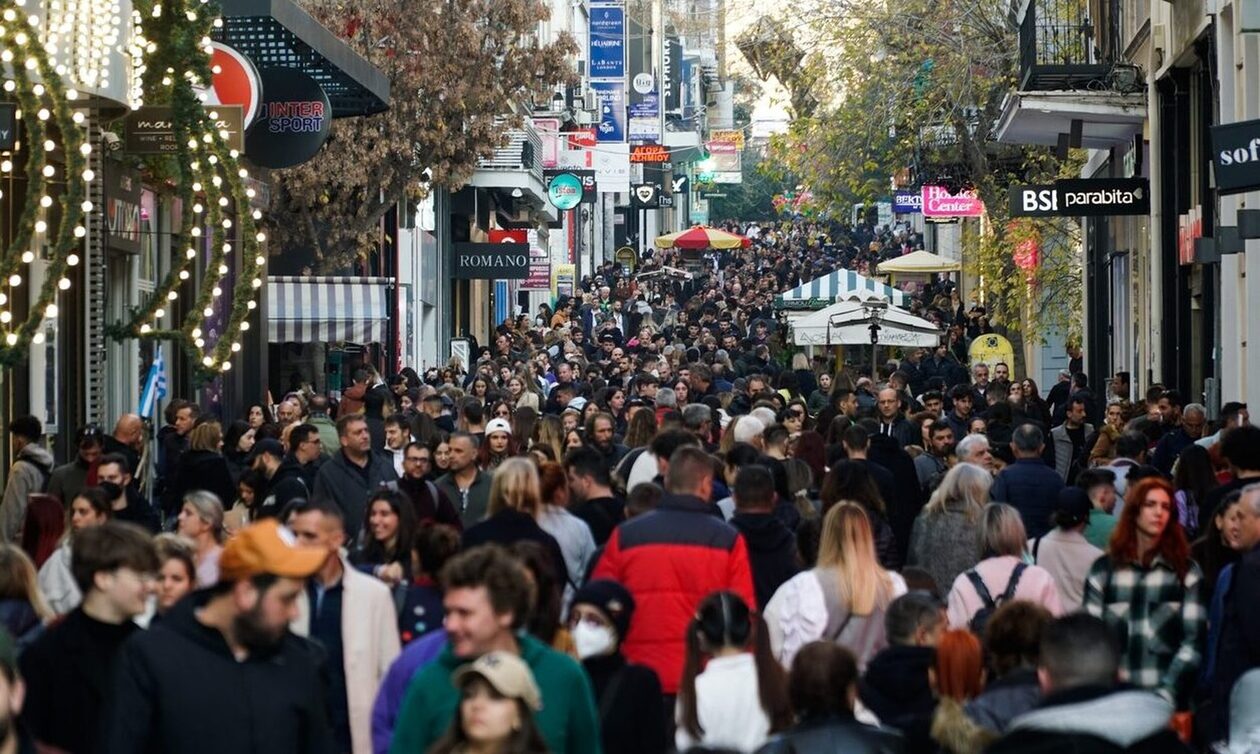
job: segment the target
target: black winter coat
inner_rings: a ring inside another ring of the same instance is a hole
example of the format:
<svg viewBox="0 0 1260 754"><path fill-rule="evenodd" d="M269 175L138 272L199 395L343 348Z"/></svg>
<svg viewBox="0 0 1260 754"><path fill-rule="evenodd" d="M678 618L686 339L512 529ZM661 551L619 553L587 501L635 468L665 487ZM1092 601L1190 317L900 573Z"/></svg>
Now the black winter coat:
<svg viewBox="0 0 1260 754"><path fill-rule="evenodd" d="M591 680L600 717L601 742L604 754L663 754L671 749L665 735L663 697L659 680L652 669L641 665L628 664L619 652L613 655L588 658L581 663Z"/></svg>
<svg viewBox="0 0 1260 754"><path fill-rule="evenodd" d="M930 647L892 646L879 652L871 660L859 685L859 696L863 704L875 714L884 725L901 731L906 740L907 752L930 752L935 749L930 737L931 722L936 706L936 700L930 685L928 671L935 663L935 649Z"/></svg>
<svg viewBox="0 0 1260 754"><path fill-rule="evenodd" d="M103 750L109 754L155 754L173 752L184 754L276 754L333 754L334 746L328 724L320 670L321 654L314 644L288 633L270 653L253 655L238 663L220 632L198 622L193 611L208 601L209 593L203 590L178 603L152 630L131 638L123 647L115 670L111 704L105 718Z"/></svg>
<svg viewBox="0 0 1260 754"><path fill-rule="evenodd" d="M180 458L173 477L163 496L163 510L167 516L177 515L182 505L183 498L187 493L198 490L210 491L217 496L227 510L235 499L235 488L230 470L224 457L219 453L203 450L189 450L184 452Z"/></svg>
<svg viewBox="0 0 1260 754"><path fill-rule="evenodd" d="M843 752L847 754L899 754L906 750L903 737L895 731L869 726L858 722L849 715L806 720L786 732L774 737L758 750L755 754L813 754L817 752Z"/></svg>
<svg viewBox="0 0 1260 754"><path fill-rule="evenodd" d="M761 514L737 513L731 518L730 523L744 536L754 583L758 610L762 610L782 583L798 573L801 567L798 555L795 535L775 513Z"/></svg>
<svg viewBox="0 0 1260 754"><path fill-rule="evenodd" d="M79 607L48 629L20 657L19 668L28 690L21 718L25 727L37 741L73 754L107 751L101 747L99 734L103 708L111 697L110 679L122 645L129 636L140 629L130 621L117 625L102 623L90 618Z"/></svg>

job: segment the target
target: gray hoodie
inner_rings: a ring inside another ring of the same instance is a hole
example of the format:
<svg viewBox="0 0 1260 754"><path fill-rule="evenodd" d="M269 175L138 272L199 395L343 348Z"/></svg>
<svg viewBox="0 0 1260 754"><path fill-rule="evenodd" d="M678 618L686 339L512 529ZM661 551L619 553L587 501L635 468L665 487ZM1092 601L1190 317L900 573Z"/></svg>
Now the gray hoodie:
<svg viewBox="0 0 1260 754"><path fill-rule="evenodd" d="M43 492L54 462L50 453L42 446L32 443L24 447L19 453L10 469L9 476L0 505L0 541L7 543L16 543L25 517L29 494Z"/></svg>
<svg viewBox="0 0 1260 754"><path fill-rule="evenodd" d="M1013 731L1027 730L1092 736L1106 740L1122 748L1126 748L1167 728L1174 709L1170 702L1152 692L1140 690L1128 690L1115 692L1087 702L1049 706L1033 710L1015 719L1009 729Z"/></svg>

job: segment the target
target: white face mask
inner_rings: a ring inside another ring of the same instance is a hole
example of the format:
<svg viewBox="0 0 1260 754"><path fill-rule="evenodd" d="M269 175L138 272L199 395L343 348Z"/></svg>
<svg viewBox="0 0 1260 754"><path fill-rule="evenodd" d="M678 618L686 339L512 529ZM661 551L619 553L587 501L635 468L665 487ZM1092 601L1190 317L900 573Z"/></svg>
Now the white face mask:
<svg viewBox="0 0 1260 754"><path fill-rule="evenodd" d="M616 640L613 630L606 626L595 626L585 622L579 622L572 631L572 637L577 655L579 659L585 659L596 656L610 654L615 647Z"/></svg>

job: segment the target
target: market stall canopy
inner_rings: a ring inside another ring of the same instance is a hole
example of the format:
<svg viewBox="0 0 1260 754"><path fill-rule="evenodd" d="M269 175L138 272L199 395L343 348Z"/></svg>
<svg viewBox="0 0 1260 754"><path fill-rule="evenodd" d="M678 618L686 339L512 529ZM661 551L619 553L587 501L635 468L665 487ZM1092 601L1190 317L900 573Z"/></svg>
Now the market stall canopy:
<svg viewBox="0 0 1260 754"><path fill-rule="evenodd" d="M692 250L701 250L710 248L719 249L735 249L749 246L752 242L746 237L705 226L695 226L687 230L676 233L664 235L655 239L655 247L663 249L674 248Z"/></svg>
<svg viewBox="0 0 1260 754"><path fill-rule="evenodd" d="M841 299L860 298L885 298L895 306L906 307L910 305L910 296L902 291L849 270L841 269L775 296L774 303L775 309L822 309Z"/></svg>
<svg viewBox="0 0 1260 754"><path fill-rule="evenodd" d="M267 283L268 340L273 343L307 343L344 342L362 345L390 342L389 301L394 292L395 279L385 277L297 276L268 276Z"/></svg>
<svg viewBox="0 0 1260 754"><path fill-rule="evenodd" d="M923 250L919 250L908 254L879 264L877 268L879 274L898 273L922 273L956 272L961 270L960 262Z"/></svg>
<svg viewBox="0 0 1260 754"><path fill-rule="evenodd" d="M792 325L793 343L800 346L870 345L870 321L868 313L861 302L841 301L800 319ZM939 343L940 331L930 322L891 305L882 312L878 345L885 346L933 347Z"/></svg>

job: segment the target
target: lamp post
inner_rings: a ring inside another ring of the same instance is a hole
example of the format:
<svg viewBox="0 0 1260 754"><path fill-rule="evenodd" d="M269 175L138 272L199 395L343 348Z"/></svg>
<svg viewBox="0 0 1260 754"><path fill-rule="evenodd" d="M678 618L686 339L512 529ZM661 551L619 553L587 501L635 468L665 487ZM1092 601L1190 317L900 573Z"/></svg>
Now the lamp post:
<svg viewBox="0 0 1260 754"><path fill-rule="evenodd" d="M878 383L879 379L878 375L877 352L881 323L884 319L889 306L887 301L875 299L868 299L862 303L863 312L869 322L870 340L872 348L872 356L871 373L873 382Z"/></svg>

